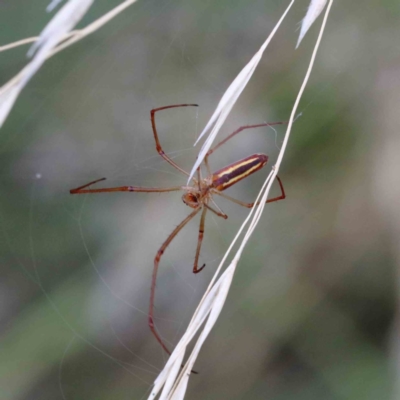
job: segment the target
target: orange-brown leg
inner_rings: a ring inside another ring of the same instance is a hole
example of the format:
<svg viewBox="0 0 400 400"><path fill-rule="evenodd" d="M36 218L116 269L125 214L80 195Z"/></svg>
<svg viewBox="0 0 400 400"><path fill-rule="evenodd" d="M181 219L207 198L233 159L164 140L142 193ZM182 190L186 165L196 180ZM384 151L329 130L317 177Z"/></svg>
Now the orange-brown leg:
<svg viewBox="0 0 400 400"><path fill-rule="evenodd" d="M207 204L204 204L204 206L210 210L212 212L218 216L223 218L226 219L229 217L220 209L219 208L215 202L213 203L218 207L219 211L218 211L211 207Z"/></svg>
<svg viewBox="0 0 400 400"><path fill-rule="evenodd" d="M154 265L152 277L150 299L148 319L148 323L151 331L164 350L169 354L172 354L168 348L157 331L154 322L154 313L155 297L156 283L159 264L162 256L168 246L175 237L180 231L202 208L197 208L182 221L172 232L164 242L158 251L155 257L154 261Z"/></svg>
<svg viewBox="0 0 400 400"><path fill-rule="evenodd" d="M214 191L212 192L231 201L235 203L248 208L252 208L254 206L254 202L252 203L246 203L239 200L233 198L219 191ZM269 203L285 199L286 197L283 185L279 177L277 175L277 179L281 190L281 195L271 199L267 199L266 203ZM260 202L257 202L256 205L260 204Z"/></svg>
<svg viewBox="0 0 400 400"><path fill-rule="evenodd" d="M156 146L157 151L160 155L165 160L171 165L178 170L184 174L188 176L189 176L189 173L184 170L180 167L171 159L166 155L162 148L160 144L156 127L155 118L155 113L159 111L168 109L173 108L182 107L195 106L199 106L196 104L179 104L177 105L172 105L161 107L154 109L152 109L150 113L151 115L151 122L155 140Z"/></svg>
<svg viewBox="0 0 400 400"><path fill-rule="evenodd" d="M241 132L247 129L251 129L261 127L279 125L288 123L286 122L272 122L270 123L265 123L252 125L248 125L240 127L220 142L207 152L207 153L206 157L210 156L215 150L224 144L236 135Z"/></svg>
<svg viewBox="0 0 400 400"><path fill-rule="evenodd" d="M70 192L72 194L82 194L93 193L116 192L144 192L148 193L155 192L165 192L178 191L184 189L182 186L178 186L166 188L156 188L132 186L125 186L108 188L90 189L85 189L88 187L98 182L106 180L106 178L102 178L84 185L74 189L71 189Z"/></svg>
<svg viewBox="0 0 400 400"><path fill-rule="evenodd" d="M193 271L194 274L198 273L202 271L206 265L207 264L203 264L202 267L198 268L198 262L202 243L204 234L205 222L205 220L207 209L205 206L201 215L200 224L199 228L198 241L195 256Z"/></svg>

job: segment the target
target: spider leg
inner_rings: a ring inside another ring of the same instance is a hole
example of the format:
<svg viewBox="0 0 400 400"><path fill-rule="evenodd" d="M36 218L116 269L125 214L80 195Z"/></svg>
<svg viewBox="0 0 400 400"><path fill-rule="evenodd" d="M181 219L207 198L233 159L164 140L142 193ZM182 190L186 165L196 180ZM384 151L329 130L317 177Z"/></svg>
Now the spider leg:
<svg viewBox="0 0 400 400"><path fill-rule="evenodd" d="M150 113L151 117L152 130L153 130L156 147L157 151L162 158L175 168L184 174L188 176L189 176L189 173L184 170L175 163L172 159L167 156L163 150L159 141L155 120L155 113L162 110L179 107L198 106L197 104L179 104L177 105L172 105L161 107L154 109L152 109Z"/></svg>
<svg viewBox="0 0 400 400"><path fill-rule="evenodd" d="M286 197L285 191L283 185L279 176L276 176L278 183L280 187L281 193L281 195L271 199L267 200L266 203L269 203L285 199Z"/></svg>
<svg viewBox="0 0 400 400"><path fill-rule="evenodd" d="M199 192L201 189L201 184L202 176L200 167L198 168L197 169L197 174L198 178L197 182L194 183L197 184Z"/></svg>
<svg viewBox="0 0 400 400"><path fill-rule="evenodd" d="M88 187L98 182L106 180L106 178L102 178L97 180L96 180L84 185L74 189L70 189L70 194L84 194L91 193L114 192L145 192L149 193L154 192L165 192L178 191L184 189L184 187L180 186L171 187L167 188L158 188L131 186L126 186L106 188L92 189L85 189Z"/></svg>
<svg viewBox="0 0 400 400"><path fill-rule="evenodd" d="M209 176L213 175L212 174L208 161L208 153L207 153L204 159L204 164L205 164L208 175Z"/></svg>
<svg viewBox="0 0 400 400"><path fill-rule="evenodd" d="M240 127L220 142L207 152L206 158L207 157L212 154L215 150L224 144L236 135L241 132L247 129L257 128L258 127L271 126L285 124L288 122L284 121L286 122L275 122L258 124L252 125L248 125Z"/></svg>
<svg viewBox="0 0 400 400"><path fill-rule="evenodd" d="M193 273L198 273L202 271L206 265L207 264L203 264L199 269L198 266L198 262L202 243L204 234L205 222L205 218L207 210L205 206L201 215L199 230L198 240L197 247L195 255L194 265L193 269Z"/></svg>
<svg viewBox="0 0 400 400"><path fill-rule="evenodd" d="M151 331L164 350L169 354L172 354L168 348L163 341L161 337L156 329L154 322L154 313L155 297L156 283L159 264L161 258L166 249L171 242L175 237L181 230L201 209L200 206L191 213L176 227L164 242L158 251L155 257L154 261L154 265L152 277L149 309L148 318L148 323Z"/></svg>
<svg viewBox="0 0 400 400"><path fill-rule="evenodd" d="M248 208L252 208L254 205L254 203L247 203L233 198L219 191L214 191L212 192L231 201L235 203ZM269 203L285 199L286 197L283 185L279 177L277 175L277 179L281 190L281 195L267 200L266 203ZM257 202L256 205L260 204L260 202Z"/></svg>
<svg viewBox="0 0 400 400"><path fill-rule="evenodd" d="M210 210L212 212L218 216L223 218L226 219L229 217L223 212L222 211L214 201L213 202L217 207L219 211L216 210L211 207L207 204L204 204L204 206Z"/></svg>

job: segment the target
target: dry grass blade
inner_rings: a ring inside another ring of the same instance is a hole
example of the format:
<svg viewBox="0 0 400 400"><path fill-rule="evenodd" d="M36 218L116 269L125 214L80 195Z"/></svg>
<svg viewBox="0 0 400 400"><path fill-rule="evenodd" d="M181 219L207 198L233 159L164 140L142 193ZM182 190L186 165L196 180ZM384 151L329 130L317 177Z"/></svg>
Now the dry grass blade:
<svg viewBox="0 0 400 400"><path fill-rule="evenodd" d="M67 39L61 44L55 48L51 55L55 54L76 42L80 40L86 36L94 32L110 21L127 8L139 0L127 0L122 3L114 8L104 15L83 29L74 31L74 35Z"/></svg>
<svg viewBox="0 0 400 400"><path fill-rule="evenodd" d="M38 39L29 50L28 55L29 57L33 56L36 51L37 53L33 61L37 63L45 61L47 55L65 36L81 19L85 14L92 4L94 0L85 0L81 1L77 0L71 0L63 6L46 26L41 33Z"/></svg>
<svg viewBox="0 0 400 400"><path fill-rule="evenodd" d="M28 55L32 55L36 50L37 53L32 61L21 71L8 82L0 88L0 128L8 115L20 92L30 79L47 59L62 50L92 33L108 22L138 0L127 0L122 3L83 29L72 31L72 28L76 25L86 12L93 2L93 0L71 0L63 6L44 29L38 38L28 38L0 47L0 52L11 49L15 47L36 41L29 51ZM51 7L56 4L51 3Z"/></svg>
<svg viewBox="0 0 400 400"><path fill-rule="evenodd" d="M327 2L327 0L311 0L310 4L305 17L304 18L301 23L301 27L298 41L296 47L297 48L307 32L311 26L315 21L318 17L324 8Z"/></svg>
<svg viewBox="0 0 400 400"><path fill-rule="evenodd" d="M265 50L289 11L295 0L292 0L291 2L270 34L259 50L237 76L225 92L212 116L206 126L201 133L195 144L213 127L211 132L202 147L195 163L191 171L188 182L193 176L195 172L203 160L207 152L210 148L216 136L231 110L253 74Z"/></svg>
<svg viewBox="0 0 400 400"><path fill-rule="evenodd" d="M52 12L63 0L52 0L50 4L47 6L46 11L48 12Z"/></svg>
<svg viewBox="0 0 400 400"><path fill-rule="evenodd" d="M71 0L62 7L46 26L39 37L28 52L28 56L32 56L36 53L31 62L23 69L19 75L19 79L13 80L13 84L5 85L0 92L0 127L2 126L16 99L23 88L44 63L51 51L81 19L93 2L93 0Z"/></svg>

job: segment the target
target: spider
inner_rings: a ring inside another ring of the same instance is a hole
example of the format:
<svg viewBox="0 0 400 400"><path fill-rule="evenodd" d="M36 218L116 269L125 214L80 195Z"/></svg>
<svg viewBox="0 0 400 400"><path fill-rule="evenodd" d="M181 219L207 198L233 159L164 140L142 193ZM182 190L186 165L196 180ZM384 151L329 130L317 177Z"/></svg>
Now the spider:
<svg viewBox="0 0 400 400"><path fill-rule="evenodd" d="M71 194L105 193L116 192L146 192L144 193L183 191L182 201L193 210L169 235L157 252L154 261L151 285L148 318L148 323L151 331L158 342L167 353L172 354L158 332L154 323L155 294L157 274L161 257L176 235L201 211L197 246L194 260L193 273L197 274L204 269L205 263L199 268L198 263L204 232L206 213L209 211L222 218L227 219L228 217L218 206L214 201L213 195L218 195L244 207L252 208L255 203L246 203L226 195L223 191L264 167L268 160L268 156L264 154L254 154L233 163L213 173L209 168L208 158L214 151L243 130L252 128L282 124L281 122L242 126L208 151L203 162L209 176L202 178L200 167L197 171L197 178L192 178L194 186L178 186L162 188L126 186L92 189L88 187L106 179L102 178L70 190ZM185 175L190 176L187 172L175 163L163 150L159 141L155 120L155 114L159 111L180 107L199 106L196 104L178 104L152 109L150 113L150 117L157 151L161 157L173 167ZM276 176L281 192L280 196L267 200L267 203L285 199L285 192L280 178Z"/></svg>

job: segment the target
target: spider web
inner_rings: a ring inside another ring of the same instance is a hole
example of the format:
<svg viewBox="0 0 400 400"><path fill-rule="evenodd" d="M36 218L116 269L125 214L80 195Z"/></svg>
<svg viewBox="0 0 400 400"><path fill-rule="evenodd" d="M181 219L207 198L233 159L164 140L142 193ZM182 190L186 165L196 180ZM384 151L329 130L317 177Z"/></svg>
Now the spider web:
<svg viewBox="0 0 400 400"><path fill-rule="evenodd" d="M36 398L144 398L166 358L147 327L147 313L154 254L171 231L188 213L178 194L108 194L92 196L70 196L68 190L97 178L107 177L106 185L166 186L184 184L186 178L163 161L156 152L149 119L151 108L178 103L200 103L200 109L179 109L160 112L156 117L161 142L168 155L189 171L197 152L191 146L228 84L261 43L283 8L263 1L222 1L186 2L173 0L161 2L153 1L140 2L92 36L50 60L24 91L1 133L2 192L7 194L0 207L3 262L2 311L4 350L0 373L0 386L9 399ZM303 347L279 347L279 339L287 337L298 322L297 315L281 319L279 304L296 305L296 300L285 300L299 267L286 250L297 239L296 232L306 232L299 254L320 234L319 218L327 189L322 182L312 197L312 206L289 202L285 222L274 211L268 215L239 273L226 316L198 367L202 384L194 383L188 398L266 398L291 398L291 392L278 382L294 383L284 366L299 366L301 380L313 388L324 385L325 399L337 392L337 386L321 377L326 370L312 362ZM161 262L156 297L156 325L170 347L178 340L217 263L246 211L221 199L218 203L230 217L225 222L209 214L200 262L208 265L197 277L191 273L199 220L192 221L168 248ZM300 20L300 10L273 47L224 128L225 135L242 125L287 118L293 98L286 82L297 82L291 50L286 50L288 36L295 42L294 22ZM213 155L211 165L214 170L255 152L267 153L273 161L283 130L260 129L236 138ZM14 1L0 18L5 29L4 44L39 31L48 18L43 12L48 2L35 0L28 4ZM295 162L288 161L288 172L308 177L308 168L317 167L339 187L336 176L325 163L313 159L307 135L311 128L300 119L299 124L305 131L293 146L304 151L292 156ZM328 82L321 80L303 108L321 114L321 120L313 123L314 132L337 114L336 101L331 95L333 77ZM1 79L8 80L23 63L26 47L2 54ZM259 175L231 190L229 194L244 201L251 201L263 176ZM106 0L96 2L86 20L97 18L119 2ZM278 383L265 388L264 376L266 367ZM316 294L314 302L297 311L305 314L321 302ZM292 197L308 188L304 185L292 183ZM341 54L336 54L335 74L342 72ZM336 142L327 142L333 149L346 156L344 148ZM377 352L375 361L383 365L382 354ZM370 344L360 338L357 349ZM307 165L299 172L292 165ZM333 319L337 310L328 310Z"/></svg>

